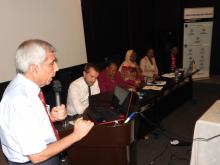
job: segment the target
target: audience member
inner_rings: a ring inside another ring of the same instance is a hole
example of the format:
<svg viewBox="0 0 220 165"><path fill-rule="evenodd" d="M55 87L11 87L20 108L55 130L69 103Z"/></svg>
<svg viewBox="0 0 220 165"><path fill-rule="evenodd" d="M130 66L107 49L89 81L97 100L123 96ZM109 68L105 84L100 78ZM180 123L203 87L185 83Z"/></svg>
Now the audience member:
<svg viewBox="0 0 220 165"><path fill-rule="evenodd" d="M122 78L120 72L118 71L118 67L116 63L112 62L110 62L105 69L101 72L100 73L98 79L100 90L102 92L109 92L114 91L116 85L118 85L122 87L127 88L127 86L125 82Z"/></svg>
<svg viewBox="0 0 220 165"><path fill-rule="evenodd" d="M89 96L94 95L100 93L100 90L97 79L99 74L99 72L97 66L91 63L89 63L85 65L83 73L83 76L77 79L71 83L68 90L67 103L67 107L68 115L72 116L78 114L82 114L89 105Z"/></svg>
<svg viewBox="0 0 220 165"><path fill-rule="evenodd" d="M126 52L125 59L125 60L121 65L119 69L119 73L120 72L123 79L126 83L129 88L135 88L139 87L139 86L141 82L141 71L139 67L136 62L136 52L133 50L129 50Z"/></svg>
<svg viewBox="0 0 220 165"><path fill-rule="evenodd" d="M154 54L154 50L153 48L149 48L146 53L146 54L140 61L140 67L142 71L142 75L146 77L150 77L154 79L157 79L159 77L158 74L158 69L155 58Z"/></svg>
<svg viewBox="0 0 220 165"><path fill-rule="evenodd" d="M62 120L66 118L67 114L64 104L56 107L55 107L50 111L48 105L47 107L40 87L50 84L57 70L58 72L57 60L55 56L55 49L52 45L45 41L34 39L23 42L18 48L16 52L16 64L17 74L7 87L3 95L0 105L0 136L3 151L8 160L8 165L31 165L35 164L42 165L59 165L59 159L58 154L85 136L93 126L92 122L83 120L82 118L76 120L74 127L74 131L60 140L58 133L53 124L53 122Z"/></svg>

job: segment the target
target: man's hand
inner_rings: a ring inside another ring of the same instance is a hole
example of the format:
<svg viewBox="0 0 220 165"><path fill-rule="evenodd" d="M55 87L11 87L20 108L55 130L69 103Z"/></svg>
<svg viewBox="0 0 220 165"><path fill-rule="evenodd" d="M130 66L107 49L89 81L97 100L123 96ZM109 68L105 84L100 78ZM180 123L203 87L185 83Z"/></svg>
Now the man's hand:
<svg viewBox="0 0 220 165"><path fill-rule="evenodd" d="M74 126L74 130L72 134L78 139L76 140L80 140L87 135L94 125L94 123L90 121L84 120L81 118L79 118L75 121Z"/></svg>
<svg viewBox="0 0 220 165"><path fill-rule="evenodd" d="M67 116L67 112L65 108L65 105L62 104L62 105L52 108L52 109L50 113L50 117L52 121L52 122L64 120Z"/></svg>

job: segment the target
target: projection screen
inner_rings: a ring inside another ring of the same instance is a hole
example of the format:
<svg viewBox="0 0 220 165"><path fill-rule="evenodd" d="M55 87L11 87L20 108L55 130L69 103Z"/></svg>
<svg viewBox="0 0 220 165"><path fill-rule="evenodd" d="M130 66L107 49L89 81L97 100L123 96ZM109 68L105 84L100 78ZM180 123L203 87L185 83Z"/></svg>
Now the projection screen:
<svg viewBox="0 0 220 165"><path fill-rule="evenodd" d="M58 64L60 68L65 68L85 63L87 62L82 16L81 7L81 0L12 0L0 0L0 19L1 23L0 32L0 78L0 82L8 81L12 79L16 73L15 68L14 62L15 52L18 46L22 41L33 38L43 39L51 43L57 50Z"/></svg>

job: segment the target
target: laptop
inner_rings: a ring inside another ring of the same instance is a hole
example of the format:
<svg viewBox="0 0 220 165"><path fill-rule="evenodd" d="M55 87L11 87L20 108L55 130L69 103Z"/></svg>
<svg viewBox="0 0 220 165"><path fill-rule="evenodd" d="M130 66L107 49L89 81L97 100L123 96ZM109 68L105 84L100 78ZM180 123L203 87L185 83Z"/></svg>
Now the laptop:
<svg viewBox="0 0 220 165"><path fill-rule="evenodd" d="M112 100L114 93L112 92L104 92L106 93L101 93L94 95L90 96L89 99L89 105L90 109L92 107L107 107L111 106L112 102Z"/></svg>
<svg viewBox="0 0 220 165"><path fill-rule="evenodd" d="M129 98L130 93L129 91L119 86L116 86L114 92L115 93L103 93L96 95L91 96L90 100L89 98L89 104L90 102L89 108L88 115L91 120L96 124L110 124L113 122L117 121L121 121L125 119L128 115L129 107L130 96Z"/></svg>

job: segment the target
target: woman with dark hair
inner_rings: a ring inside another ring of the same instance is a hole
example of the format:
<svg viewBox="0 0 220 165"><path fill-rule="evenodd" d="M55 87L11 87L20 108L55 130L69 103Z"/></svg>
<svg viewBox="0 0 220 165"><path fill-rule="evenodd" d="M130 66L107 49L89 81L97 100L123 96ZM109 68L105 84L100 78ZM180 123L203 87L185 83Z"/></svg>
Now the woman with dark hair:
<svg viewBox="0 0 220 165"><path fill-rule="evenodd" d="M118 85L122 87L127 88L127 86L125 82L122 78L120 72L118 71L118 67L116 63L114 62L109 62L105 69L101 71L98 77L98 81L101 93L104 92L110 91L114 91L114 90L117 84Z"/></svg>
<svg viewBox="0 0 220 165"><path fill-rule="evenodd" d="M152 48L148 48L145 56L141 59L140 63L140 67L142 72L142 76L147 77L154 78L152 79L157 79L159 77L158 74L158 69L155 58L154 53L154 49Z"/></svg>

